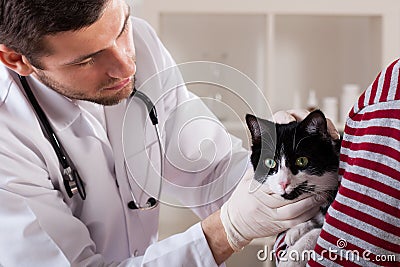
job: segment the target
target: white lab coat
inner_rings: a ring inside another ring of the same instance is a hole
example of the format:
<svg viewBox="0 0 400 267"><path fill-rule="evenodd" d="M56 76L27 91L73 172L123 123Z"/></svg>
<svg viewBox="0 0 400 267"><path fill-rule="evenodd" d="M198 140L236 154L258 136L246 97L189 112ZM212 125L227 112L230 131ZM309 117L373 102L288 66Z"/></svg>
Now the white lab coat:
<svg viewBox="0 0 400 267"><path fill-rule="evenodd" d="M215 262L199 223L182 233L159 242L157 237L159 207L149 211L129 210L126 205L131 199L128 180L136 196L140 196L141 192L135 181L141 182L147 170L152 169L146 178L158 184L159 180L155 175L159 167L159 154L154 130L140 101L135 98L123 102L115 106L105 107L92 103L67 99L41 84L32 77L28 77L28 81L60 140L84 180L87 197L83 202L78 195L68 198L63 185L59 162L53 149L45 137L15 74L0 65L0 253L0 266L162 266L214 266ZM163 136L162 141L169 159L165 168L165 181L161 197L171 194L192 208L200 203L211 203L193 209L202 219L221 206L223 199L221 193L233 187L247 166L248 152L242 149L239 141L233 137L226 142L226 136L216 124L199 123L189 131L179 131L187 120L188 108L176 109L181 104L191 100L196 114L210 114L203 104L182 86L165 94L167 85L179 83L179 74L158 77L147 93L156 104ZM170 55L162 45L153 30L142 20L132 19L137 58L137 89L154 74L175 64ZM199 137L216 141L217 149L213 161L204 168L204 163L194 160L198 155ZM217 178L220 184L214 187L198 187L208 184ZM123 128L125 114L127 119Z"/></svg>

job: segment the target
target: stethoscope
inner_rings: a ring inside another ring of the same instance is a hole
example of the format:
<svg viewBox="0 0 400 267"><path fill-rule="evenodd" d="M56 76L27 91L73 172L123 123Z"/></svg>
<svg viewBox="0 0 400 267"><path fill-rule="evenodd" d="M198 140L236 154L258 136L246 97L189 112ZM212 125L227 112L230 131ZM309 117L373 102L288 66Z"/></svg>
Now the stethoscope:
<svg viewBox="0 0 400 267"><path fill-rule="evenodd" d="M47 117L35 97L25 77L18 74L19 79L30 102L35 112L41 127L44 134L51 144L57 156L62 168L63 183L68 196L72 198L77 192L84 201L86 198L86 192L84 184L77 170L72 161L60 142L51 126ZM149 117L155 128L160 152L160 177L163 177L164 166L163 165L163 149L158 124L158 118L155 106L148 96L142 92L138 91L134 88L131 96L139 98L145 105L148 111ZM146 203L143 207L137 202L130 182L128 181L130 192L132 199L127 205L129 209L147 210L155 208L158 204L159 201L153 197L148 198ZM160 183L158 198L160 196L162 181Z"/></svg>

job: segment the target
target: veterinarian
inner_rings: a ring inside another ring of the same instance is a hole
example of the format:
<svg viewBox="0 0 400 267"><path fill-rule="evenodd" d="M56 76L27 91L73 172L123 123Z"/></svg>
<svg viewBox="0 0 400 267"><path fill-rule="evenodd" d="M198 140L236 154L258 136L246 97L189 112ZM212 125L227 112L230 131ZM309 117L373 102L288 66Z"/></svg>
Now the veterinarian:
<svg viewBox="0 0 400 267"><path fill-rule="evenodd" d="M313 216L319 210L317 200L310 197L297 202L282 202L262 187L250 194L249 186L252 181L252 172L248 170L248 153L236 138L230 137L226 144L219 142L226 139L224 131L203 121L195 130L178 132L187 120L188 111L196 110L196 118L205 114L211 118L215 118L201 102L182 85L179 73L159 77L145 93L137 91L150 77L176 64L146 22L131 17L129 8L123 0L88 0L76 1L54 0L1 0L0 11L0 201L0 266L205 266L216 266L222 263L235 251L239 251L254 238L273 235ZM157 243L160 192L142 189L149 183L158 188L163 184L162 195L171 194L193 210L203 220L184 232ZM198 144L205 138L219 144L213 160L205 167L188 164L196 156ZM128 159L124 154L124 137L131 149ZM134 126L123 127L125 115ZM161 136L152 123L163 126ZM183 104L188 102L192 105L190 109Z"/></svg>

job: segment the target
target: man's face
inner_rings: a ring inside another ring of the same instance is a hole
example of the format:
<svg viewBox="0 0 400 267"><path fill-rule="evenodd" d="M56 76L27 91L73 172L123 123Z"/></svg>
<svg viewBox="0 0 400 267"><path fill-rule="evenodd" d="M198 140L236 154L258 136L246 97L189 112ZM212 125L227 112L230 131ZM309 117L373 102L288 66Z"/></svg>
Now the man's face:
<svg viewBox="0 0 400 267"><path fill-rule="evenodd" d="M44 41L51 54L40 59L42 70L36 68L33 75L46 85L63 95L73 99L87 100L104 105L113 105L128 97L132 91L134 84L133 77L136 71L135 52L132 34L132 28L129 17L129 8L123 0L110 0L100 19L88 27L75 31L62 32L55 35L45 37Z"/></svg>

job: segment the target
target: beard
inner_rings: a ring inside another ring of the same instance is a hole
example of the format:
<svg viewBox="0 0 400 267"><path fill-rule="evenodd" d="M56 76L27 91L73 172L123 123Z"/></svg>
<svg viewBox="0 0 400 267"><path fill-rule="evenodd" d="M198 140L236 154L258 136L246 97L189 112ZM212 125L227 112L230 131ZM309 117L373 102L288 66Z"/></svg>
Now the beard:
<svg viewBox="0 0 400 267"><path fill-rule="evenodd" d="M90 96L84 93L86 90L80 90L76 88L72 88L60 83L55 80L51 78L42 71L38 71L35 73L38 80L45 85L60 94L71 99L88 101L107 106L115 105L119 103L123 100L129 97L133 91L134 85L134 79L131 80L126 86L121 89L115 91L113 95L108 94L105 95L101 93L105 91L100 88L105 88L109 85L114 84L120 80L114 79L108 81L103 85L99 86L99 88L94 95Z"/></svg>

